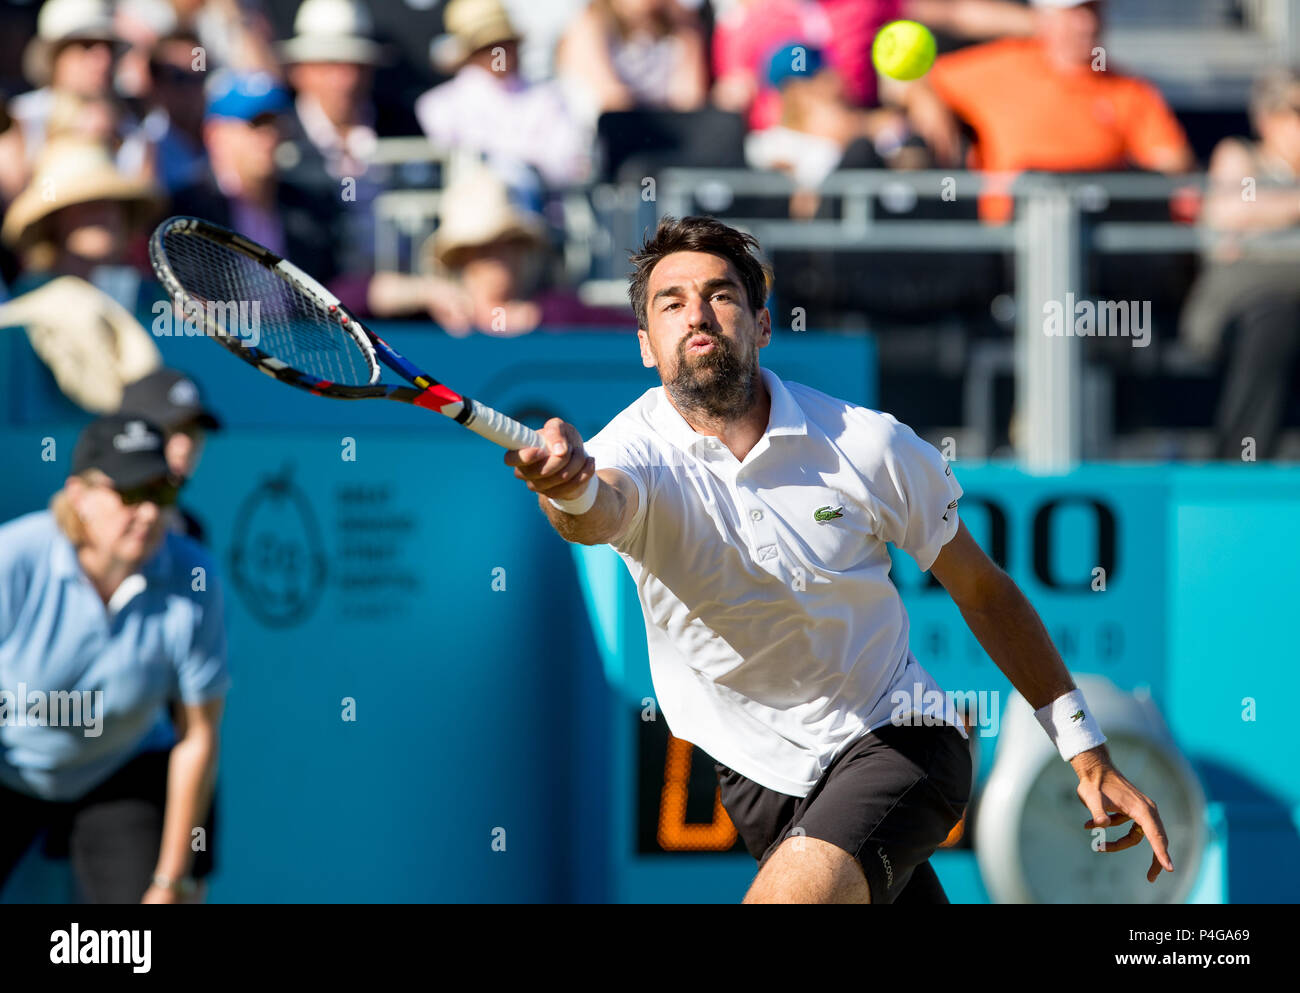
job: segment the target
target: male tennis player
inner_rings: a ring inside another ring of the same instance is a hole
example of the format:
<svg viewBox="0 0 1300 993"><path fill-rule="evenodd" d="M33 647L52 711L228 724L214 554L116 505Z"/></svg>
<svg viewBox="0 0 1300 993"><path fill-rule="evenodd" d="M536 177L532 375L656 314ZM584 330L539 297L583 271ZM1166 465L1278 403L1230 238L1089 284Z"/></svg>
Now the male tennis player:
<svg viewBox="0 0 1300 993"><path fill-rule="evenodd" d="M928 859L963 814L972 786L968 739L951 707L927 720L899 720L896 693L903 693L917 713L939 687L909 651L907 613L889 577L888 543L901 548L942 581L985 650L1030 704L1079 779L1078 796L1093 815L1084 828L1134 821L1134 828L1104 851L1122 851L1149 838L1154 853L1147 880L1174 869L1156 805L1113 767L1102 736L1033 608L1009 577L986 557L957 516L960 488L941 454L892 417L778 378L757 361L772 335L757 241L709 217L666 218L636 256L630 289L643 363L658 370L663 386L648 390L586 444L573 426L554 418L541 430L550 452L528 447L504 457L531 489L557 532L569 542L612 544L632 571L643 606L655 692L671 731L714 757L726 809L760 868L745 902L948 902ZM593 495L585 491L594 472L600 481Z"/></svg>

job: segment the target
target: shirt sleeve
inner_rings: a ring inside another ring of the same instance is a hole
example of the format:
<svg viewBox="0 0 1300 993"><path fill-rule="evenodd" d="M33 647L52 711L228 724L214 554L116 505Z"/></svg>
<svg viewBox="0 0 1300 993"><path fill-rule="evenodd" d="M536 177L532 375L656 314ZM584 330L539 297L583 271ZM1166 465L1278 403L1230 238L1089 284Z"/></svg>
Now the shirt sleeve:
<svg viewBox="0 0 1300 993"><path fill-rule="evenodd" d="M180 701L189 705L201 704L224 696L231 685L227 662L227 642L224 613L224 592L222 584L209 570L206 590L195 593L191 601L194 608L193 631L188 651L175 663Z"/></svg>
<svg viewBox="0 0 1300 993"><path fill-rule="evenodd" d="M858 408L859 415L865 416L870 453L864 461L864 475L875 504L878 537L910 554L923 571L929 570L944 545L956 534L958 527L957 504L963 492L949 463L936 448L917 436L913 430L888 414Z"/></svg>
<svg viewBox="0 0 1300 993"><path fill-rule="evenodd" d="M648 447L643 440L621 433L611 424L583 443L585 451L595 459L597 469L617 469L631 478L636 487L638 495L638 505L635 515L623 532L612 539L609 544L617 550L624 550L641 531L646 517L651 489L651 463L648 457Z"/></svg>
<svg viewBox="0 0 1300 993"><path fill-rule="evenodd" d="M31 583L31 568L25 557L22 543L12 539L12 529L0 527L0 645L8 638L14 627Z"/></svg>
<svg viewBox="0 0 1300 993"><path fill-rule="evenodd" d="M973 46L938 57L926 75L926 81L943 103L960 116L967 117L973 105L978 103L986 90L985 75L990 69L990 44Z"/></svg>
<svg viewBox="0 0 1300 993"><path fill-rule="evenodd" d="M1126 146L1133 161L1144 168L1153 168L1162 163L1171 152L1176 153L1188 148L1188 142L1183 128L1157 89L1145 81L1135 81L1129 111L1124 120Z"/></svg>

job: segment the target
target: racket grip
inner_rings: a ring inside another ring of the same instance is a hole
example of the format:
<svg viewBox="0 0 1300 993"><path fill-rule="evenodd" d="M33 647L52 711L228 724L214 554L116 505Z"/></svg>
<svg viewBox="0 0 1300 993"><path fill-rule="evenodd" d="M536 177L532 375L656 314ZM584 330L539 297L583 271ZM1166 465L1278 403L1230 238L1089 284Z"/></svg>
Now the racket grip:
<svg viewBox="0 0 1300 993"><path fill-rule="evenodd" d="M490 441L510 451L516 451L522 448L533 447L546 448L546 443L538 432L486 405L471 399L472 416L464 426Z"/></svg>

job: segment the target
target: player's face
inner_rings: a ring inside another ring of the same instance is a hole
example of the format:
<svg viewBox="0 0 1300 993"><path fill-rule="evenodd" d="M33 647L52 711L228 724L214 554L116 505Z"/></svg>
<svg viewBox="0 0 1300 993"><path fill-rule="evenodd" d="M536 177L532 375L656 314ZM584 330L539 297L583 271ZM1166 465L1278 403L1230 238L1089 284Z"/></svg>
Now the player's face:
<svg viewBox="0 0 1300 993"><path fill-rule="evenodd" d="M647 327L638 331L644 365L656 368L664 385L678 405L698 409L714 417L732 418L744 415L752 402L758 367L758 350L770 342L770 316L766 308L751 312L738 272L726 258L700 252L679 252L666 256L652 269L647 289Z"/></svg>

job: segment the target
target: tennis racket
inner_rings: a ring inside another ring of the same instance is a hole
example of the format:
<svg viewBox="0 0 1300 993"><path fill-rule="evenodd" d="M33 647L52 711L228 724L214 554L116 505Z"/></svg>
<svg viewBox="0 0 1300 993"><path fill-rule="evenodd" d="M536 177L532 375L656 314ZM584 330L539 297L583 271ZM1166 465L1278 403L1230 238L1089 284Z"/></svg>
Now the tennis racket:
<svg viewBox="0 0 1300 993"><path fill-rule="evenodd" d="M486 405L458 393L417 368L350 314L335 296L297 266L239 234L214 223L194 217L171 217L159 224L150 238L149 251L152 267L173 301L188 315L201 310L207 336L273 378L319 396L353 400L379 398L398 401L436 411L508 450L547 446L539 433ZM259 302L257 343L248 341L220 320L239 302ZM410 386L381 381L385 367L403 378Z"/></svg>

